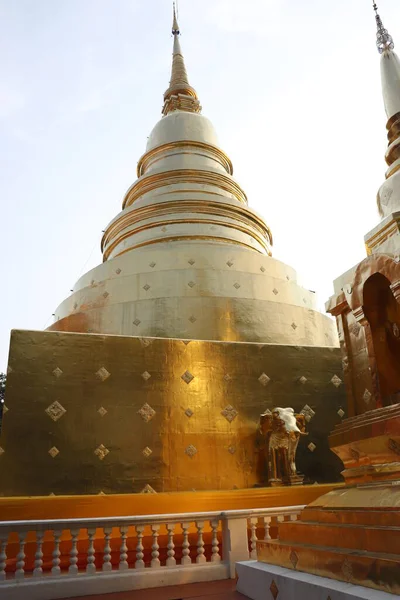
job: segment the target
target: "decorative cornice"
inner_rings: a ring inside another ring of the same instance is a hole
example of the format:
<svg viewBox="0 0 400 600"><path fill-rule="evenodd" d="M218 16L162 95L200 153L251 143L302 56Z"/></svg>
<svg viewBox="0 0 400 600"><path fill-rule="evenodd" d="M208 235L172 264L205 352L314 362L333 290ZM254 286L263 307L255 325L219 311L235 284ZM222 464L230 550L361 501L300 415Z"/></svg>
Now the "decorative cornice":
<svg viewBox="0 0 400 600"><path fill-rule="evenodd" d="M146 153L139 159L137 167L137 176L140 177L144 176L149 164L156 161L158 156L171 151L178 150L188 151L194 149L204 150L219 162L227 172L229 175L233 175L233 166L231 161L227 155L222 150L217 147L201 142L185 140L180 140L158 146ZM186 152L182 152L183 155Z"/></svg>
<svg viewBox="0 0 400 600"><path fill-rule="evenodd" d="M219 223L223 225L228 218L234 221L238 221L257 230L259 234L266 238L268 244L273 246L273 238L270 230L262 218L257 215L250 209L225 202L185 200L176 200L153 204L129 211L123 213L107 227L102 239L101 246L103 252L108 243L122 231L133 224L150 219L166 215L170 216L182 213L192 213L219 216L223 220Z"/></svg>
<svg viewBox="0 0 400 600"><path fill-rule="evenodd" d="M179 185L183 182L204 185L214 186L220 188L236 197L238 201L247 206L247 196L240 186L229 176L218 172L192 169L178 169L145 176L136 181L128 191L124 199L122 207L124 209L130 206L140 197L154 190L164 186Z"/></svg>

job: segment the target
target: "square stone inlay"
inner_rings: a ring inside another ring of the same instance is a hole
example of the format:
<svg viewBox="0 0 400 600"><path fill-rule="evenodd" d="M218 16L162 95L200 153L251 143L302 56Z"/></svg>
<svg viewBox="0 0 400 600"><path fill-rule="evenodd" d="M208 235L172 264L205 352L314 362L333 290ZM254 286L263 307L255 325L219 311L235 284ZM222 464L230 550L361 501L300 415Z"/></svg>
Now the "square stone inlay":
<svg viewBox="0 0 400 600"><path fill-rule="evenodd" d="M98 414L102 417L104 417L107 413L108 412L104 407L100 407L97 412L98 412Z"/></svg>
<svg viewBox="0 0 400 600"><path fill-rule="evenodd" d="M186 371L181 377L181 378L186 384L190 384L193 380L195 377L188 371Z"/></svg>
<svg viewBox="0 0 400 600"><path fill-rule="evenodd" d="M316 448L316 445L312 442L308 445L308 449L312 452L314 452Z"/></svg>
<svg viewBox="0 0 400 600"><path fill-rule="evenodd" d="M196 285L196 283L192 281L191 280L188 284L189 287L192 288Z"/></svg>
<svg viewBox="0 0 400 600"><path fill-rule="evenodd" d="M145 403L138 412L142 418L146 423L152 420L156 413L156 412L149 404Z"/></svg>
<svg viewBox="0 0 400 600"><path fill-rule="evenodd" d="M372 397L372 395L371 393L367 388L364 392L363 397L364 402L367 404L369 403Z"/></svg>
<svg viewBox="0 0 400 600"><path fill-rule="evenodd" d="M58 367L56 367L52 372L55 377L57 378L61 377L61 376L63 373L63 371Z"/></svg>
<svg viewBox="0 0 400 600"><path fill-rule="evenodd" d="M118 269L115 270L117 271L115 271L118 276L122 271L119 267Z"/></svg>
<svg viewBox="0 0 400 600"><path fill-rule="evenodd" d="M142 322L138 319L135 319L135 321L133 321L133 323L137 328L141 323Z"/></svg>
<svg viewBox="0 0 400 600"><path fill-rule="evenodd" d="M294 330L295 330L299 327L296 325L297 324L293 322L291 325L291 326L293 329Z"/></svg>
<svg viewBox="0 0 400 600"><path fill-rule="evenodd" d="M59 454L59 450L54 445L48 452L51 457L54 458Z"/></svg>
<svg viewBox="0 0 400 600"><path fill-rule="evenodd" d="M240 290L241 285L237 282L236 282L233 287L238 290L239 288Z"/></svg>
<svg viewBox="0 0 400 600"><path fill-rule="evenodd" d="M101 446L98 446L94 452L94 453L100 460L104 460L105 457L109 454L109 450L102 444L99 445Z"/></svg>
<svg viewBox="0 0 400 600"><path fill-rule="evenodd" d="M151 378L151 374L146 371L141 374L143 375L141 375L144 380L147 381Z"/></svg>
<svg viewBox="0 0 400 600"><path fill-rule="evenodd" d="M101 367L96 373L96 377L103 382L109 378L111 374L108 371L105 367Z"/></svg>
<svg viewBox="0 0 400 600"><path fill-rule="evenodd" d="M338 388L342 383L342 381L336 374L332 377L331 382L334 386Z"/></svg>
<svg viewBox="0 0 400 600"><path fill-rule="evenodd" d="M266 269L262 266L261 265L260 270L262 273L265 273Z"/></svg>
<svg viewBox="0 0 400 600"><path fill-rule="evenodd" d="M185 411L185 415L189 418L191 418L193 416L194 412L189 408L188 407Z"/></svg>
<svg viewBox="0 0 400 600"><path fill-rule="evenodd" d="M230 405L228 405L225 409L221 411L221 415L225 417L229 423L233 422L239 413Z"/></svg>
<svg viewBox="0 0 400 600"><path fill-rule="evenodd" d="M146 458L150 457L153 452L149 447L146 447L142 452L143 456L147 457Z"/></svg>
<svg viewBox="0 0 400 600"><path fill-rule="evenodd" d="M196 447L192 445L189 445L185 450L185 452L188 456L192 458L198 452Z"/></svg>
<svg viewBox="0 0 400 600"><path fill-rule="evenodd" d="M262 373L258 379L259 382L264 386L268 385L269 381L270 383L270 378L264 373Z"/></svg>
<svg viewBox="0 0 400 600"><path fill-rule="evenodd" d="M273 290L274 295L278 295L279 291L275 288Z"/></svg>
<svg viewBox="0 0 400 600"><path fill-rule="evenodd" d="M143 287L144 290L147 291L151 289L151 286L149 284L145 284Z"/></svg>
<svg viewBox="0 0 400 600"><path fill-rule="evenodd" d="M307 422L310 422L311 420L315 415L316 414L314 410L307 404L306 404L301 411L301 415L302 413L304 415Z"/></svg>
<svg viewBox="0 0 400 600"><path fill-rule="evenodd" d="M342 418L345 416L345 413L342 408L340 408L337 413L341 419Z"/></svg>
<svg viewBox="0 0 400 600"><path fill-rule="evenodd" d="M55 422L62 418L65 413L67 412L65 408L57 401L54 401L50 406L45 409L45 411L51 419Z"/></svg>
<svg viewBox="0 0 400 600"><path fill-rule="evenodd" d="M189 318L189 321L193 324L197 321L196 317L192 316Z"/></svg>

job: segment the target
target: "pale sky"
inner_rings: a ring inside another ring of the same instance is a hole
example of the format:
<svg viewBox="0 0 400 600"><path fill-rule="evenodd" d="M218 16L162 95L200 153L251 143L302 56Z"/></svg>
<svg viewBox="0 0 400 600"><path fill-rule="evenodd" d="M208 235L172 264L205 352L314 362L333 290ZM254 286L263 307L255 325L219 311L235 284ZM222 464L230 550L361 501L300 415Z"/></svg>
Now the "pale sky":
<svg viewBox="0 0 400 600"><path fill-rule="evenodd" d="M170 0L0 0L0 186L1 208L0 259L2 278L0 309L0 371L6 368L10 329L42 329L52 323L52 312L69 293L79 276L101 262L100 243L102 229L121 209L123 195L135 179L136 162L144 151L147 137L161 115L162 95L168 85L172 50ZM250 206L263 215L274 236L273 256L295 267L304 286L318 293L320 308L333 292L332 280L365 257L363 236L379 222L375 195L384 179L386 136L372 0L179 0L181 43L191 83L197 90L206 116L214 122L221 145L233 161L235 176L248 195ZM400 0L380 0L382 20L400 46Z"/></svg>

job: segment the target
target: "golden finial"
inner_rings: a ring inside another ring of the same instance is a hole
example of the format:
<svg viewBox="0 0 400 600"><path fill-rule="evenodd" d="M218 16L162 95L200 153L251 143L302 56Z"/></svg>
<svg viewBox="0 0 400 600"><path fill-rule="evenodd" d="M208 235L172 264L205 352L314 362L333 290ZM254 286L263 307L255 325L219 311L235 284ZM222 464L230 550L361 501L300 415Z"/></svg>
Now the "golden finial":
<svg viewBox="0 0 400 600"><path fill-rule="evenodd" d="M168 88L164 95L164 106L162 111L164 116L175 110L181 110L189 112L200 112L201 108L197 96L196 91L190 86L184 60L179 41L180 31L177 18L176 5L174 1L173 6L173 18L172 33L174 37L172 66L170 83Z"/></svg>
<svg viewBox="0 0 400 600"><path fill-rule="evenodd" d="M383 54L385 51L394 49L394 43L392 38L388 32L384 27L380 16L378 12L378 7L375 0L373 0L373 8L375 12L375 18L377 26L377 47L380 54Z"/></svg>

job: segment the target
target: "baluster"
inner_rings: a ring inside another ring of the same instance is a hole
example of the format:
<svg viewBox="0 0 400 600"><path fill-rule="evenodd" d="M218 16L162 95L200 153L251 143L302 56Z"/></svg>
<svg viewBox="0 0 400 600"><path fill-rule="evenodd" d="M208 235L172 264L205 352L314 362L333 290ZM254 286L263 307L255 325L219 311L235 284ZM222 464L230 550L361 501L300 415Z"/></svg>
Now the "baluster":
<svg viewBox="0 0 400 600"><path fill-rule="evenodd" d="M78 553L77 544L79 532L79 529L69 530L72 537L72 547L70 553L70 565L68 570L69 574L74 575L78 573L78 565L77 567L78 559Z"/></svg>
<svg viewBox="0 0 400 600"><path fill-rule="evenodd" d="M196 563L198 564L206 562L206 558L204 554L205 553L203 536L204 522L199 521L195 523L197 528L198 533L197 550Z"/></svg>
<svg viewBox="0 0 400 600"><path fill-rule="evenodd" d="M221 557L219 553L218 531L219 521L217 518L216 520L212 520L210 523L212 528L212 549L211 562L219 562L221 561Z"/></svg>
<svg viewBox="0 0 400 600"><path fill-rule="evenodd" d="M258 518L256 517L252 517L251 519L250 517L251 535L251 545L250 558L253 559L257 559L257 540L258 542L257 534L257 530Z"/></svg>
<svg viewBox="0 0 400 600"><path fill-rule="evenodd" d="M181 524L183 532L182 554L181 565L190 565L191 563L190 552L190 546L188 538L188 530L190 526L190 523L185 522Z"/></svg>
<svg viewBox="0 0 400 600"><path fill-rule="evenodd" d="M153 568L157 568L161 566L161 564L159 558L159 549L158 538L160 526L158 525L152 525L151 527L153 540L152 549L152 554L151 567Z"/></svg>
<svg viewBox="0 0 400 600"><path fill-rule="evenodd" d="M137 537L136 556L135 569L141 569L145 568L144 558L144 554L143 537L145 526L143 525L137 525L136 528Z"/></svg>
<svg viewBox="0 0 400 600"><path fill-rule="evenodd" d="M60 575L61 571L60 564L60 558L61 554L60 549L60 540L62 533L62 531L54 531L54 550L52 554L53 559L52 562L53 567L52 565L51 573L54 575Z"/></svg>
<svg viewBox="0 0 400 600"><path fill-rule="evenodd" d="M119 570L125 570L129 569L129 565L127 560L128 558L128 548L126 543L128 530L128 526L121 526L120 529L121 536L120 559L119 566Z"/></svg>
<svg viewBox="0 0 400 600"><path fill-rule="evenodd" d="M279 524L284 522L285 520L285 519L284 515L278 515L276 518L278 530L277 537L276 539L280 540L279 539Z"/></svg>
<svg viewBox="0 0 400 600"><path fill-rule="evenodd" d="M294 513L289 515L289 520L292 522L294 522L298 520L298 514L296 513Z"/></svg>
<svg viewBox="0 0 400 600"><path fill-rule="evenodd" d="M168 537L167 550L167 555L166 566L168 567L172 567L176 566L175 552L174 547L175 549L175 545L173 540L174 538L175 524L167 524Z"/></svg>
<svg viewBox="0 0 400 600"><path fill-rule="evenodd" d="M89 544L87 557L87 561L86 574L94 574L96 571L95 558L94 537L95 539L96 530L95 528L87 529Z"/></svg>
<svg viewBox="0 0 400 600"><path fill-rule="evenodd" d="M43 572L42 566L43 564L43 553L42 549L43 545L44 532L36 532L36 547L34 567L33 574L34 577L38 577L42 576Z"/></svg>
<svg viewBox="0 0 400 600"><path fill-rule="evenodd" d="M8 533L2 533L0 539L0 581L6 579L6 570L7 553L6 553L8 542Z"/></svg>
<svg viewBox="0 0 400 600"><path fill-rule="evenodd" d="M17 560L16 564L15 579L19 580L24 578L25 574L24 568L25 564L25 554L24 549L27 532L20 532L18 538L19 536L19 551L16 558Z"/></svg>
<svg viewBox="0 0 400 600"><path fill-rule="evenodd" d="M103 572L112 570L111 553L111 547L110 543L112 530L112 526L103 528L104 533L104 537L105 543L103 553L103 561L102 570Z"/></svg>
<svg viewBox="0 0 400 600"><path fill-rule="evenodd" d="M264 531L265 529L264 541L272 540L271 539L270 532L271 518L272 517L264 517Z"/></svg>

